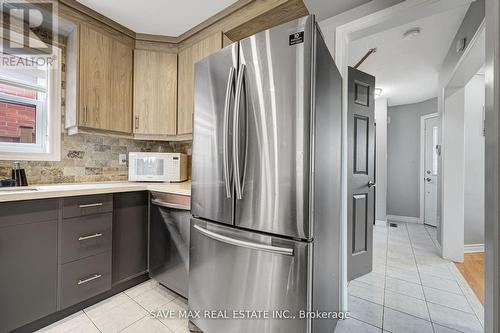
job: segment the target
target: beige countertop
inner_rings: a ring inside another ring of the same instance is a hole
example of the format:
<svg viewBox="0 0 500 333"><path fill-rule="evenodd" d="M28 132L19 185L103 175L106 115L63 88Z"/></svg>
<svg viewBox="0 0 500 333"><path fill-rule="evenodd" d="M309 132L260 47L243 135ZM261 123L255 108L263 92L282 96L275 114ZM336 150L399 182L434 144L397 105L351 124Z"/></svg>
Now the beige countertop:
<svg viewBox="0 0 500 333"><path fill-rule="evenodd" d="M25 187L0 188L0 202L40 199L73 196L100 194L140 191L151 191L174 194L189 196L191 195L191 182L187 181L180 183L156 183L134 182L111 182L89 183L67 184L36 185Z"/></svg>

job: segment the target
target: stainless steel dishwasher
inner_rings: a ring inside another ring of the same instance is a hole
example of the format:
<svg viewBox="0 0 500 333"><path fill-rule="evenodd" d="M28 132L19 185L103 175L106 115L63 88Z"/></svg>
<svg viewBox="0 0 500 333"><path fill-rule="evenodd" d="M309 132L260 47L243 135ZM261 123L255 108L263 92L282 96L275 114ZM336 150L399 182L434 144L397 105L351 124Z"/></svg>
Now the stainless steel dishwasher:
<svg viewBox="0 0 500 333"><path fill-rule="evenodd" d="M190 228L190 196L185 196L161 193L157 192L151 192L149 243L149 276L166 287L187 298L188 292L189 254Z"/></svg>

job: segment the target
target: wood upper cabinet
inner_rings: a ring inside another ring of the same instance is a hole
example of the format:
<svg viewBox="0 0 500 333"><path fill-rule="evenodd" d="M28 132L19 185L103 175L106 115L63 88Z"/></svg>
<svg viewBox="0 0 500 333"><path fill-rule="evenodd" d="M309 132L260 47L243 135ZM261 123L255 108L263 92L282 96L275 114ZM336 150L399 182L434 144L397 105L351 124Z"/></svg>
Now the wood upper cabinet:
<svg viewBox="0 0 500 333"><path fill-rule="evenodd" d="M223 36L222 32L218 32L180 51L178 57L178 106L177 135L191 134L193 129L192 118L194 107L194 67L195 63L223 48Z"/></svg>
<svg viewBox="0 0 500 333"><path fill-rule="evenodd" d="M66 64L67 74L66 128L77 133L79 128L91 129L132 134L132 87L133 65L133 44L98 29L82 23L69 38Z"/></svg>
<svg viewBox="0 0 500 333"><path fill-rule="evenodd" d="M191 136L193 127L192 118L194 107L194 69L195 63L223 48L223 35L221 31L192 44L181 46L178 54L167 51L148 49L134 50L134 41L129 37L88 24L82 22L68 38L66 65L66 126L69 134L94 130L127 135L134 134L135 138L148 139L167 139L172 140L187 139Z"/></svg>
<svg viewBox="0 0 500 333"><path fill-rule="evenodd" d="M141 135L161 135L176 136L177 130L177 54L158 51L144 50L134 50L134 108L134 133Z"/></svg>
<svg viewBox="0 0 500 333"><path fill-rule="evenodd" d="M112 40L111 55L112 62L111 71L111 93L110 98L111 104L109 107L110 112L107 112L108 122L108 129L119 132L132 133L132 112L133 90L133 48L116 40Z"/></svg>
<svg viewBox="0 0 500 333"><path fill-rule="evenodd" d="M81 26L80 33L80 65L79 90L80 94L78 118L78 125L98 129L107 129L108 124L108 120L105 113L109 108L109 99L111 86L110 83L111 78L110 74L111 52L111 38L87 26Z"/></svg>

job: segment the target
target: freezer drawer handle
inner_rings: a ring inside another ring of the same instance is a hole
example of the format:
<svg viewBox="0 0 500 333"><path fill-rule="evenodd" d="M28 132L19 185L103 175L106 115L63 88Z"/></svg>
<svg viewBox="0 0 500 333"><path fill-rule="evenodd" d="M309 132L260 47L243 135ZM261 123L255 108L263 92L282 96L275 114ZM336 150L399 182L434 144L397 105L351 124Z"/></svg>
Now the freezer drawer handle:
<svg viewBox="0 0 500 333"><path fill-rule="evenodd" d="M231 67L229 72L225 98L224 113L223 138L223 158L224 176L224 180L226 192L226 197L231 198L230 178L229 165L228 139L229 125L229 112L231 99L231 95L233 88L234 84L235 68Z"/></svg>
<svg viewBox="0 0 500 333"><path fill-rule="evenodd" d="M269 252L279 254L290 256L294 256L294 250L289 248L272 246L270 245L256 243L235 239L212 232L205 229L197 225L193 225L195 229L205 236L218 241L240 247L243 247L256 250Z"/></svg>
<svg viewBox="0 0 500 333"><path fill-rule="evenodd" d="M77 282L77 285L81 285L92 281L98 279L102 277L102 275L100 274L94 274L93 276L86 279L80 280Z"/></svg>
<svg viewBox="0 0 500 333"><path fill-rule="evenodd" d="M189 211L190 209L190 207L185 205L170 203L165 202L160 200L154 199L150 201L152 202L151 203L155 205L167 208L182 210L186 210Z"/></svg>
<svg viewBox="0 0 500 333"><path fill-rule="evenodd" d="M94 233L96 234L86 236L82 236L77 239L80 241L87 240L95 238L101 237L104 235L101 233Z"/></svg>

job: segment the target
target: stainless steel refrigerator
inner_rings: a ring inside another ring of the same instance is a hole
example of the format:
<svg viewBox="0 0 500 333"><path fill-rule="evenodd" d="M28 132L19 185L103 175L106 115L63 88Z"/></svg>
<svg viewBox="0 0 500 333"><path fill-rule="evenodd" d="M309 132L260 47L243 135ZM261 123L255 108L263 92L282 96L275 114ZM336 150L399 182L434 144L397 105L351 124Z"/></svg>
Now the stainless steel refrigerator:
<svg viewBox="0 0 500 333"><path fill-rule="evenodd" d="M339 311L340 286L341 158L342 121L341 108L342 80L314 17L308 16L251 36L229 46L195 65L195 96L192 183L192 205L189 288L189 309L201 312L201 317L191 321L206 333L236 332L241 333L332 333L337 320L301 318L300 311ZM219 311L222 319L206 318L206 311Z"/></svg>

